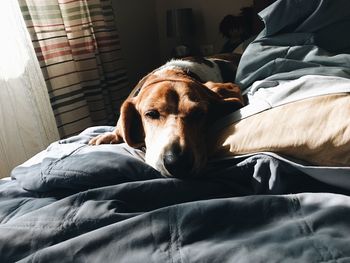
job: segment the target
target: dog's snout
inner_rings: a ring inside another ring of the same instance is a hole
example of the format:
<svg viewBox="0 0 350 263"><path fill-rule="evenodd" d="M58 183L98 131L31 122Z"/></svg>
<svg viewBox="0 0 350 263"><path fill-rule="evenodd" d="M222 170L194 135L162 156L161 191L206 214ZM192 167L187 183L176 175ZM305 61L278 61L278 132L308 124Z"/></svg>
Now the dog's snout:
<svg viewBox="0 0 350 263"><path fill-rule="evenodd" d="M177 145L173 145L170 149L166 151L163 157L163 160L164 166L171 175L175 177L185 177L190 174L193 166L193 158L189 151L183 150Z"/></svg>

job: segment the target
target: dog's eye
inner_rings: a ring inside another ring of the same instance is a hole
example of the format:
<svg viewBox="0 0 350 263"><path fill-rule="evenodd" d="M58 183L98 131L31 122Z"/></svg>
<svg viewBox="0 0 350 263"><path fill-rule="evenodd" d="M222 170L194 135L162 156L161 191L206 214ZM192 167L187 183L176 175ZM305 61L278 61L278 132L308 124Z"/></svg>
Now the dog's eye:
<svg viewBox="0 0 350 263"><path fill-rule="evenodd" d="M154 119L159 119L160 117L160 113L156 110L150 110L146 112L145 115L147 118Z"/></svg>

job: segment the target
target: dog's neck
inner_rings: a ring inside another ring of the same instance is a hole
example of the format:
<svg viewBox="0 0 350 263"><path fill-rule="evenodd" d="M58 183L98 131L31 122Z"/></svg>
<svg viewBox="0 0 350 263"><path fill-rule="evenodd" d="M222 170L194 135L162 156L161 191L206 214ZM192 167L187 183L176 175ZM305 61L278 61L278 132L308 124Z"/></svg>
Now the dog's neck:
<svg viewBox="0 0 350 263"><path fill-rule="evenodd" d="M174 69L181 70L191 77L198 81L203 83L208 81L219 82L223 82L219 67L214 62L208 59L202 58L200 60L195 58L189 59L175 59L171 60L156 70L155 73L160 73L165 70Z"/></svg>
<svg viewBox="0 0 350 263"><path fill-rule="evenodd" d="M171 66L167 67L162 66L149 74L140 81L134 89L132 93L132 97L136 97L140 92L140 91L146 87L159 82L166 81L178 81L191 80L193 81L202 83L202 81L199 77L199 76L192 72L188 69L180 67L175 67Z"/></svg>
<svg viewBox="0 0 350 263"><path fill-rule="evenodd" d="M144 88L147 83L152 76L156 76L162 79L167 80L171 80L172 75L169 75L169 72L179 72L183 74L183 77L189 78L200 83L204 83L208 81L217 82L234 82L235 73L235 69L230 64L228 67L229 62L225 60L219 59L196 58L177 59L173 59L167 62L167 63L151 72L138 83L131 95L134 97L138 95L140 91ZM230 77L224 78L225 75Z"/></svg>

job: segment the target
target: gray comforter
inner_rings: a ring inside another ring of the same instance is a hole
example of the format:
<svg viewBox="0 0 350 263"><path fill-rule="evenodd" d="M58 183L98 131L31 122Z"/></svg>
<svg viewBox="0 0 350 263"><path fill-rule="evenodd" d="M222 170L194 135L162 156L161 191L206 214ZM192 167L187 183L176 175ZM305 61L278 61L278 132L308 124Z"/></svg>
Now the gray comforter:
<svg viewBox="0 0 350 263"><path fill-rule="evenodd" d="M78 136L52 144L49 148L13 171L12 176L14 180L2 183L0 187L0 262L7 262L227 262L325 262L335 260L350 262L350 197L346 195L347 190L333 187L315 180L299 171L292 166L268 155L259 154L244 158L211 162L203 178L182 180L162 177L142 161L143 153L123 145L106 145L95 147L85 144L92 135L113 129L113 127L96 127L87 130Z"/></svg>
<svg viewBox="0 0 350 263"><path fill-rule="evenodd" d="M314 75L337 76L346 78L350 78L350 36L349 32L350 24L350 2L346 0L279 0L260 13L265 24L265 28L249 46L243 55L237 72L236 81L246 91L256 80L289 80L298 78L307 75Z"/></svg>

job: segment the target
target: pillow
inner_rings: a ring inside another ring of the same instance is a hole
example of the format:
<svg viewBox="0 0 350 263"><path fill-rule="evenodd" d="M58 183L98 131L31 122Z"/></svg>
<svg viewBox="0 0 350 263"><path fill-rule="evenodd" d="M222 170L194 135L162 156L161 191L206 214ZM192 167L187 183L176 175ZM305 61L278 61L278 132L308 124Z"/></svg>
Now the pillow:
<svg viewBox="0 0 350 263"><path fill-rule="evenodd" d="M215 157L226 157L258 152L273 152L289 156L297 159L302 160L314 165L331 166L350 166L350 93L342 93L337 94L318 96L290 103L268 110L231 124L220 131L215 142Z"/></svg>

